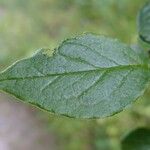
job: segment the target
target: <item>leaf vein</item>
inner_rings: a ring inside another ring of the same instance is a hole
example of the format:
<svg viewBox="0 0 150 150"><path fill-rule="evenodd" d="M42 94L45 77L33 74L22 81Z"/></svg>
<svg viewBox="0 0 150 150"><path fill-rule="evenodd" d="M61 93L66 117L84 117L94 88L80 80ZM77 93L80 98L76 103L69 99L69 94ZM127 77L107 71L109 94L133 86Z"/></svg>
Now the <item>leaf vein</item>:
<svg viewBox="0 0 150 150"><path fill-rule="evenodd" d="M91 48L91 47L84 44L73 42L66 42L67 44L71 44L80 46L88 48L91 52L93 52L102 57L103 57L111 62L112 62L117 65L121 65L120 64L116 62L116 61L112 59L107 57L108 56L103 55L94 49Z"/></svg>
<svg viewBox="0 0 150 150"><path fill-rule="evenodd" d="M89 65L95 68L99 68L98 67L83 59L79 58L74 58L70 56L68 56L59 52L58 54L64 57L73 61L84 63L84 64Z"/></svg>
<svg viewBox="0 0 150 150"><path fill-rule="evenodd" d="M79 98L79 99L92 88L96 86L98 83L102 81L102 80L108 72L107 70L105 71L104 71L102 75L100 75L98 79L92 84L78 95L77 98Z"/></svg>

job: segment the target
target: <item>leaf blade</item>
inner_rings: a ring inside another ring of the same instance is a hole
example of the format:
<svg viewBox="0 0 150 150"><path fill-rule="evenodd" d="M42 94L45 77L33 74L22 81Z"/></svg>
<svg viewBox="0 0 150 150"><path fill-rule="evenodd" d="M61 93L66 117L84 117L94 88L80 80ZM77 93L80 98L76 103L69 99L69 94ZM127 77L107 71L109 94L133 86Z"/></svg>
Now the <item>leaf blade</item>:
<svg viewBox="0 0 150 150"><path fill-rule="evenodd" d="M149 150L150 148L150 129L146 128L139 128L135 130L130 132L130 133L123 138L122 143L122 150L128 150L126 149L131 150Z"/></svg>
<svg viewBox="0 0 150 150"><path fill-rule="evenodd" d="M97 118L109 116L124 109L129 104L143 94L148 82L149 72L147 64L139 57L140 56L127 46L118 41L109 38L87 34L76 38L65 41L56 51L54 55L50 57L41 51L31 58L17 62L17 63L5 71L0 76L0 89L1 89L18 97L29 103L37 105L49 111L78 118ZM69 45L73 42L77 44Z"/></svg>
<svg viewBox="0 0 150 150"><path fill-rule="evenodd" d="M144 6L140 11L138 17L138 24L139 36L142 41L148 44L150 44L150 2L147 2Z"/></svg>

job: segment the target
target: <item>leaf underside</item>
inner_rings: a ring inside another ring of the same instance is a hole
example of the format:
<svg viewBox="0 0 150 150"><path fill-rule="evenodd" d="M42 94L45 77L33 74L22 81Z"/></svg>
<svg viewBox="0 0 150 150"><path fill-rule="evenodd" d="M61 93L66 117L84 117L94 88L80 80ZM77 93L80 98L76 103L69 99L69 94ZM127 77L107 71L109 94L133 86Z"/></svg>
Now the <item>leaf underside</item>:
<svg viewBox="0 0 150 150"><path fill-rule="evenodd" d="M141 10L139 13L138 20L138 25L139 35L142 41L146 42L146 43L150 44L150 2L148 2Z"/></svg>
<svg viewBox="0 0 150 150"><path fill-rule="evenodd" d="M98 36L90 34L84 34L84 35L64 41L55 52L53 56L49 56L44 49L40 50L37 54L30 58L19 61L0 74L0 89L15 96L24 101L33 104L50 112L77 118L100 118L110 116L121 111L143 94L148 83L149 73L148 67L144 60L133 50L128 46L116 40L102 36Z"/></svg>
<svg viewBox="0 0 150 150"><path fill-rule="evenodd" d="M150 129L142 128L138 128L140 129L137 129L128 134L122 141L122 150L150 150Z"/></svg>

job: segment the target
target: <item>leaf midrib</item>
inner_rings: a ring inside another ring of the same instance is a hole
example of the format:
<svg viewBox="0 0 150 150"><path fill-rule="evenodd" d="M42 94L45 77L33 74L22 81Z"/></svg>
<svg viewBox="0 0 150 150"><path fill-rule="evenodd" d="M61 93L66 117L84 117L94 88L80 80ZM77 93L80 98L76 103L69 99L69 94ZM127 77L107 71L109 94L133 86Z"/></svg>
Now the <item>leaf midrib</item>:
<svg viewBox="0 0 150 150"><path fill-rule="evenodd" d="M138 68L142 68L146 70L149 70L149 68L147 64L141 64L139 65L125 65L123 66L119 65L121 66L117 66L106 68L98 68L91 70L78 71L70 72L59 73L47 74L43 76L37 76L21 77L16 77L12 78L2 79L0 81L1 82L9 80L18 80L33 79L42 78L55 76L59 76L72 75L83 73L91 72L95 72L107 70L108 71L117 70L121 69L119 70L131 68L135 69ZM4 71L3 73L5 73Z"/></svg>

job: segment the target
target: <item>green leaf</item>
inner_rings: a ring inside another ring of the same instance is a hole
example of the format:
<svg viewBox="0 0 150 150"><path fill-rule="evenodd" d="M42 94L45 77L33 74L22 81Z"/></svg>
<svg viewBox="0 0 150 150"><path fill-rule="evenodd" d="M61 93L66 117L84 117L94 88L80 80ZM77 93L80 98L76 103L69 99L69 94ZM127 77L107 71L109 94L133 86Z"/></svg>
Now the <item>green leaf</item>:
<svg viewBox="0 0 150 150"><path fill-rule="evenodd" d="M133 131L124 137L122 141L122 150L150 150L150 129L142 128L138 128L140 129L137 129Z"/></svg>
<svg viewBox="0 0 150 150"><path fill-rule="evenodd" d="M149 3L145 3L147 4L140 10L138 18L138 24L139 36L141 39L143 41L149 44L150 44L150 2L147 2Z"/></svg>
<svg viewBox="0 0 150 150"><path fill-rule="evenodd" d="M98 36L90 34L86 34L81 36L64 41L51 57L50 55L50 51L42 49L35 55L31 58L19 61L0 74L0 89L8 93L12 94L26 102L33 104L50 112L78 118L100 118L112 115L123 110L126 106L130 104L143 94L148 83L150 73L148 67L148 66L140 56L128 46L116 40L102 36Z"/></svg>

